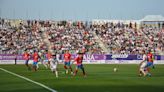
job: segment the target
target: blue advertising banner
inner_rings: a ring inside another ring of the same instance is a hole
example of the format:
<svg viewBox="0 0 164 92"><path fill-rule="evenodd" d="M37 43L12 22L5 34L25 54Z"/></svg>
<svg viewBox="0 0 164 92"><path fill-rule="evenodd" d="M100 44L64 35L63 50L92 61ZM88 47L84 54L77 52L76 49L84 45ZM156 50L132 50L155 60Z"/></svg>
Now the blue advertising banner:
<svg viewBox="0 0 164 92"><path fill-rule="evenodd" d="M106 55L99 55L99 54L86 54L83 57L84 60L106 60ZM72 54L72 56L71 57L72 59L75 59L77 56L76 54ZM63 56L62 57L63 57ZM62 58L63 59L63 58Z"/></svg>
<svg viewBox="0 0 164 92"><path fill-rule="evenodd" d="M120 54L116 54L112 55L106 55L106 60L114 60L112 59L117 60L142 60L142 55L134 55ZM164 60L164 58L160 58L163 56L158 55L154 55L154 59L157 60Z"/></svg>
<svg viewBox="0 0 164 92"><path fill-rule="evenodd" d="M134 55L120 54L115 54L111 55L106 55L106 60L114 60L112 59L119 60L142 60L142 55Z"/></svg>

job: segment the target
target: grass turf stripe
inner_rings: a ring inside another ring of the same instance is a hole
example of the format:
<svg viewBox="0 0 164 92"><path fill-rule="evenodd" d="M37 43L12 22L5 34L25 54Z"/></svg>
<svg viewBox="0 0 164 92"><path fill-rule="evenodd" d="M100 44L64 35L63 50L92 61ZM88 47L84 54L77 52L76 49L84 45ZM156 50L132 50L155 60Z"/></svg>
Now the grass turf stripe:
<svg viewBox="0 0 164 92"><path fill-rule="evenodd" d="M8 73L18 77L20 78L28 81L38 85L48 90L53 92L57 92L57 91L47 86L45 86L45 85L38 82L37 82L25 77L12 72L2 68L0 68L0 70L1 70Z"/></svg>

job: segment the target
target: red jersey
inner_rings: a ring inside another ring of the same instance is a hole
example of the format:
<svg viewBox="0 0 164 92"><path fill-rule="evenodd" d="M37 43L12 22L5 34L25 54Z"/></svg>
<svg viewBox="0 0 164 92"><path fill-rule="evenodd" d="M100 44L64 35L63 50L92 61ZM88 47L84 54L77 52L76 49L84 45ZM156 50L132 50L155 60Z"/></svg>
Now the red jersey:
<svg viewBox="0 0 164 92"><path fill-rule="evenodd" d="M48 59L48 60L52 58L52 55L49 53L46 54L46 59Z"/></svg>
<svg viewBox="0 0 164 92"><path fill-rule="evenodd" d="M37 52L36 51L33 55L33 60L34 62L38 62L38 57L39 57Z"/></svg>
<svg viewBox="0 0 164 92"><path fill-rule="evenodd" d="M23 55L23 57L25 60L29 60L30 56L26 51Z"/></svg>
<svg viewBox="0 0 164 92"><path fill-rule="evenodd" d="M77 65L81 65L83 60L83 58L82 57L79 57L75 58L75 60Z"/></svg>
<svg viewBox="0 0 164 92"><path fill-rule="evenodd" d="M152 53L148 53L147 56L147 61L149 62L153 62L153 54Z"/></svg>
<svg viewBox="0 0 164 92"><path fill-rule="evenodd" d="M69 62L71 59L71 54L69 53L65 53L64 56L64 60L65 62Z"/></svg>

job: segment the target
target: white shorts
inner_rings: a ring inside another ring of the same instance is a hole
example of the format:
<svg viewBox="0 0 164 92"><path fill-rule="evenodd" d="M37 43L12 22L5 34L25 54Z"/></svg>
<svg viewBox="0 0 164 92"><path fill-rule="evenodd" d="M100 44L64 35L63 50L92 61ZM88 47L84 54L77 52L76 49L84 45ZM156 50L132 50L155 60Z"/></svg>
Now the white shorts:
<svg viewBox="0 0 164 92"><path fill-rule="evenodd" d="M140 67L140 70L144 70L145 66L146 68L147 62L143 62Z"/></svg>
<svg viewBox="0 0 164 92"><path fill-rule="evenodd" d="M50 62L50 65L51 71L55 71L57 68L57 64L55 63Z"/></svg>
<svg viewBox="0 0 164 92"><path fill-rule="evenodd" d="M55 71L57 69L57 65L53 65L55 66L51 66L51 71Z"/></svg>

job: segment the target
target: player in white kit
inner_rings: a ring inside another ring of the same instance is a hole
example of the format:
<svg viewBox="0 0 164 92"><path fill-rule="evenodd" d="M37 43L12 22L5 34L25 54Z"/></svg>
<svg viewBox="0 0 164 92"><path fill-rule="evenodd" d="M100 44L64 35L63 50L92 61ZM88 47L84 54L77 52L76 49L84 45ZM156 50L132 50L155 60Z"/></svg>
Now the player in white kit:
<svg viewBox="0 0 164 92"><path fill-rule="evenodd" d="M58 72L57 68L58 62L56 59L56 54L55 56L54 54L52 59L50 59L50 68L51 70L56 76L58 79Z"/></svg>
<svg viewBox="0 0 164 92"><path fill-rule="evenodd" d="M143 59L140 64L139 68L139 72L140 72L139 76L143 76L141 75L146 76L147 74L147 72L145 68L146 68L147 62L147 57L145 51L144 50L142 51L143 55Z"/></svg>

